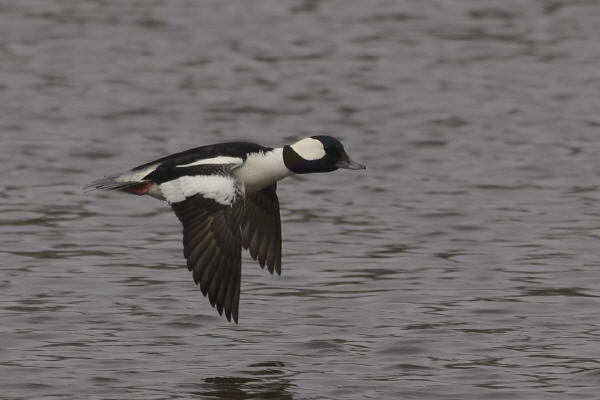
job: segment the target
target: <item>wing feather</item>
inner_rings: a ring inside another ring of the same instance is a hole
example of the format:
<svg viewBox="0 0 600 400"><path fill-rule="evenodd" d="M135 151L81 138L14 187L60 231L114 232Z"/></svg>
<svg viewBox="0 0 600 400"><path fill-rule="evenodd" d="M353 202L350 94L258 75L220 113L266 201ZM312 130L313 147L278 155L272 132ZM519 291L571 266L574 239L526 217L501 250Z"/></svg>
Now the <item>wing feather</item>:
<svg viewBox="0 0 600 400"><path fill-rule="evenodd" d="M259 262L260 266L264 268L265 264L270 273L276 272L277 274L281 274L281 229L279 203L276 193L276 183L256 193L247 196L245 206L245 212L244 221L242 227L242 241L243 247L249 249L251 257Z"/></svg>
<svg viewBox="0 0 600 400"><path fill-rule="evenodd" d="M220 174L214 175L215 165L206 165L207 170L213 173L210 180L200 177L194 181L195 176L184 176L181 182L171 181L165 182L168 190L163 191L173 210L183 225L183 234L184 254L195 283L199 284L201 292L208 297L210 303L222 315L224 309L227 319L237 322L241 273L241 252L242 244L241 233L244 211L244 200L243 185L234 178L227 166L221 166ZM194 165L194 173L200 173L202 165ZM217 180L220 175L222 180Z"/></svg>

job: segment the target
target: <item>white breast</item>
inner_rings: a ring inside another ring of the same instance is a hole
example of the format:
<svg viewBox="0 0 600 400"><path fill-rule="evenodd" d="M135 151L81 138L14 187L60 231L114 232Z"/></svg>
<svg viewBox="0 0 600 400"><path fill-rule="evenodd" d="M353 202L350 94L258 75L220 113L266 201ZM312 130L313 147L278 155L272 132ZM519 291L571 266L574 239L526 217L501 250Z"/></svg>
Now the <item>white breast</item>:
<svg viewBox="0 0 600 400"><path fill-rule="evenodd" d="M285 166L283 159L283 148L277 148L267 152L252 153L248 155L245 163L241 166L233 170L234 175L245 184L246 194L252 194L294 173Z"/></svg>

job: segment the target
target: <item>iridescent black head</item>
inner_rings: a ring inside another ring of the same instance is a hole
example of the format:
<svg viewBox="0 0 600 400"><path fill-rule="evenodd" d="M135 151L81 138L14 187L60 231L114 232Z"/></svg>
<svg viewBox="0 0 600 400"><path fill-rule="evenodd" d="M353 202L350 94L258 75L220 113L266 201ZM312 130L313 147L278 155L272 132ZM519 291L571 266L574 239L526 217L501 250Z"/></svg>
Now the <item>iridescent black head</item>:
<svg viewBox="0 0 600 400"><path fill-rule="evenodd" d="M303 139L291 145L285 146L283 150L283 157L286 167L295 173L299 174L325 172L335 171L339 168L352 169L367 169L364 165L352 161L346 153L341 142L330 136L311 136L313 137Z"/></svg>

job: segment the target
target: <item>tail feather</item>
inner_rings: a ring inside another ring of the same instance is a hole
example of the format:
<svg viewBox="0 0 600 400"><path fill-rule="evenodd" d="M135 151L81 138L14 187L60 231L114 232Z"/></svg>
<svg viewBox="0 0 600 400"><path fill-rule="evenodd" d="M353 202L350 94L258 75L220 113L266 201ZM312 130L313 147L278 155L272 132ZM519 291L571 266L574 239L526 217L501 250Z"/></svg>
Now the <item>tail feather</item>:
<svg viewBox="0 0 600 400"><path fill-rule="evenodd" d="M83 188L84 192L88 192L96 190L118 191L122 191L139 195L147 193L149 189L153 186L153 182L145 180L139 181L120 181L116 180L122 175L113 175L95 181L87 185Z"/></svg>
<svg viewBox="0 0 600 400"><path fill-rule="evenodd" d="M127 187L135 182L121 182L116 179L121 175L112 175L94 181L84 187L84 191L88 192L95 190L118 190L124 187Z"/></svg>

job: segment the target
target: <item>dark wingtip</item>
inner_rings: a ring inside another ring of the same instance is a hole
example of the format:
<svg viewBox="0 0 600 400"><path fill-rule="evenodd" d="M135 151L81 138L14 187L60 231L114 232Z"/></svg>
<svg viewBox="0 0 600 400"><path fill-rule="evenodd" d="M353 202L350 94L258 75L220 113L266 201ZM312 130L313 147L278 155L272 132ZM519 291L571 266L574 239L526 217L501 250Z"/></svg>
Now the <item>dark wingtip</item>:
<svg viewBox="0 0 600 400"><path fill-rule="evenodd" d="M270 274L272 274L276 273L277 275L281 275L281 267L280 263L275 262L272 260L267 260L267 270L268 270Z"/></svg>
<svg viewBox="0 0 600 400"><path fill-rule="evenodd" d="M208 289L201 284L198 285L204 297L206 297L208 292Z"/></svg>

